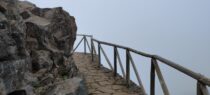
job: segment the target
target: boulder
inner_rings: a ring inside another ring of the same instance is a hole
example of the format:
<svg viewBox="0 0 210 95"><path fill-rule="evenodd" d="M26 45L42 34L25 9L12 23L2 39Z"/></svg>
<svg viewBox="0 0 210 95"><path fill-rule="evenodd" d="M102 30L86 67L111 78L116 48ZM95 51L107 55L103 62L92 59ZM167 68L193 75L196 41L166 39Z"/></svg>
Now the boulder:
<svg viewBox="0 0 210 95"><path fill-rule="evenodd" d="M54 93L60 95L59 93L63 93L62 95L72 93L76 93L72 95L86 95L84 94L76 94L78 93L82 93L81 86L83 89L83 80L79 78L73 78L78 76L78 70L74 63L72 58L71 53L76 36L77 27L76 26L75 18L65 11L60 7L54 8L39 8L35 5L31 3L26 1L10 0L0 0L0 59L0 95L7 95L5 94L14 95L43 95L43 93L47 93L49 88L53 85L59 88L54 88L48 93ZM59 91L57 90L61 88L63 84L64 88ZM71 88L70 92L66 90Z"/></svg>

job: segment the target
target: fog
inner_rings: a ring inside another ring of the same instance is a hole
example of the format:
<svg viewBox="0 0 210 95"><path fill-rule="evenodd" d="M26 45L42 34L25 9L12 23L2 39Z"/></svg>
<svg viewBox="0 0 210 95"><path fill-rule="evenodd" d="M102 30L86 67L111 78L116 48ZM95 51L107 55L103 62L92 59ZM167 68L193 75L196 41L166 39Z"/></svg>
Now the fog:
<svg viewBox="0 0 210 95"><path fill-rule="evenodd" d="M200 73L210 78L210 9L210 0L28 0L34 2L37 6L42 7L56 7L60 6L67 11L76 18L78 29L78 34L90 34L94 36L94 38L105 41L119 44L131 47L137 50L143 51L152 54L156 54L173 61L196 72ZM167 66L160 63L161 71L162 71L168 87L172 95L196 95L196 80L193 79ZM149 95L150 61L151 60L134 54L132 54L136 63L142 80L145 86L146 91ZM156 87L157 95L162 95L161 87L160 86L158 80L156 80ZM108 47L104 47L110 56L112 52ZM135 82L136 80L132 71L132 78ZM121 55L123 58L123 51L121 51ZM103 65L107 66L106 64Z"/></svg>

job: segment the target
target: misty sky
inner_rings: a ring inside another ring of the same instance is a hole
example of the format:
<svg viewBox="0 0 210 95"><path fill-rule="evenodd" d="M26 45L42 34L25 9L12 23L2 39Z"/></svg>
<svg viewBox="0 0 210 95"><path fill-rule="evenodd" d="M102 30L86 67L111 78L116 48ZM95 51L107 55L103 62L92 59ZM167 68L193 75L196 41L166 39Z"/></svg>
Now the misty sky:
<svg viewBox="0 0 210 95"><path fill-rule="evenodd" d="M33 2L40 7L52 7L61 6L76 18L78 29L78 33L85 34L89 34L94 35L94 37L100 40L116 43L134 48L135 49L153 54L157 54L165 58L167 58L184 66L190 69L205 75L205 76L210 77L210 8L210 0L28 0ZM196 95L196 81L189 77L172 69L165 65L160 65L165 79L172 95ZM149 77L150 65L148 59L138 56L134 55L135 63L143 64L139 67L140 75L142 76L142 80L148 93L149 93ZM157 85L158 95L161 95L160 85ZM155 83L159 83L158 81Z"/></svg>

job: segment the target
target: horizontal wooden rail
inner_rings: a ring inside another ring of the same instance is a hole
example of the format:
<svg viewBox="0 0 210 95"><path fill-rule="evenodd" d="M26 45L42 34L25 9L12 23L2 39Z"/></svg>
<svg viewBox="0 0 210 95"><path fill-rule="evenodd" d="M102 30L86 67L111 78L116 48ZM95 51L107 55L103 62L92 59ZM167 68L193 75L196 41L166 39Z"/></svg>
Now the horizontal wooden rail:
<svg viewBox="0 0 210 95"><path fill-rule="evenodd" d="M87 35L81 34L77 34L77 36L83 36L90 37L94 37L91 35Z"/></svg>
<svg viewBox="0 0 210 95"><path fill-rule="evenodd" d="M197 80L198 80L204 84L208 85L209 87L210 85L210 79L200 74L193 71L182 66L177 64L177 63L171 61L161 57L157 55L154 55L153 58L155 58L155 59L160 61L164 63L169 66L171 66L171 67L176 69L181 72Z"/></svg>
<svg viewBox="0 0 210 95"><path fill-rule="evenodd" d="M177 64L177 63L171 61L161 57L157 55L148 54L140 51L138 51L134 49L127 47L115 44L102 41L101 41L94 39L92 40L95 41L101 44L112 46L116 46L118 48L126 49L134 53L141 55L145 57L153 58L164 63L165 64L183 73L197 80L198 80L203 83L209 86L210 86L210 79L198 73L196 73L193 71Z"/></svg>
<svg viewBox="0 0 210 95"><path fill-rule="evenodd" d="M127 49L131 52L133 52L137 54L141 55L145 57L150 57L150 58L154 56L143 52L141 52L136 50L128 47L116 44L106 42L97 40L93 38L92 40L100 43L101 44L107 45L110 46L115 46L118 47L116 48Z"/></svg>

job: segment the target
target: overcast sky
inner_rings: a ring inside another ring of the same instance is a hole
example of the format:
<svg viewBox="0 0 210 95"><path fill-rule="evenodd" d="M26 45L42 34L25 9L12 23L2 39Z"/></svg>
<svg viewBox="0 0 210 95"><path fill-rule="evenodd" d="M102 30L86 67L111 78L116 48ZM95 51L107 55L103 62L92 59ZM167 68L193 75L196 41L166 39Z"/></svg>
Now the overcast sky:
<svg viewBox="0 0 210 95"><path fill-rule="evenodd" d="M76 18L78 29L78 33L95 35L93 36L100 40L116 43L134 48L135 49L153 54L157 54L165 58L167 58L177 63L190 69L205 75L205 76L210 77L210 8L210 0L30 0L40 7L52 7L61 6ZM165 79L167 82L170 91L172 95L196 95L196 81L175 70L164 65L160 65ZM134 56L136 63L143 64L138 68L143 81L147 91L149 94L149 75L150 67L148 59L141 57ZM161 95L160 85L157 85L158 94Z"/></svg>

